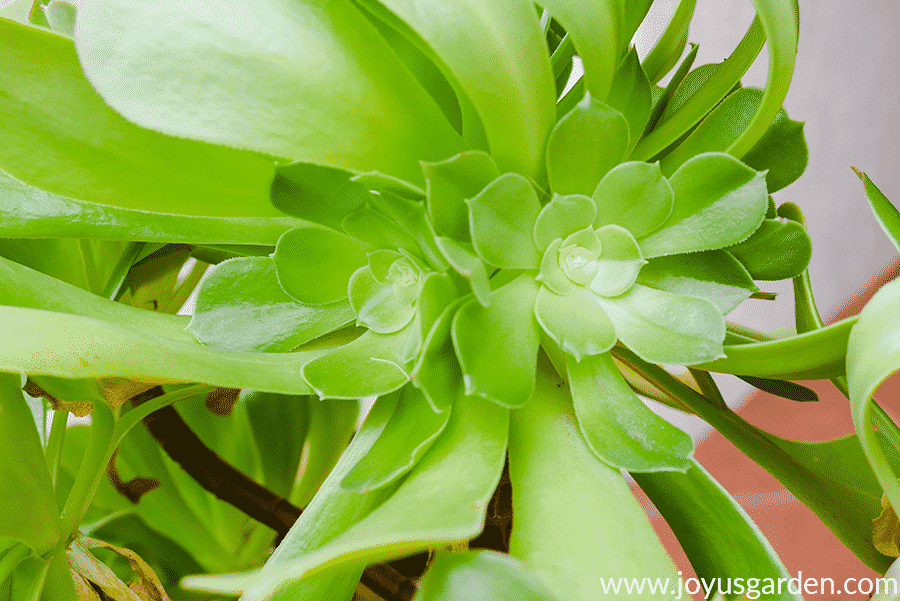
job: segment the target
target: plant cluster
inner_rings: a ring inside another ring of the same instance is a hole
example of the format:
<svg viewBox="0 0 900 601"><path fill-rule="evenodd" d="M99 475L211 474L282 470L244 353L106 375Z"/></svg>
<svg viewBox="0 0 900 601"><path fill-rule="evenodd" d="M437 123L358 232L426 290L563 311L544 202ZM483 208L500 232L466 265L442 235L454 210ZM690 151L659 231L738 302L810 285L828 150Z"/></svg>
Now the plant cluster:
<svg viewBox="0 0 900 601"><path fill-rule="evenodd" d="M698 576L787 578L776 553L730 495L692 457L692 439L651 411L638 394L706 420L807 504L865 564L884 573L899 554L893 509L900 500L890 449L900 448L897 428L870 396L900 364L896 286L885 287L860 316L824 327L816 310L806 270L812 251L800 209L771 196L800 177L808 160L803 130L781 107L791 80L799 26L796 0L754 0L758 15L727 61L695 67L696 45L685 51L695 0L681 0L659 41L642 61L630 43L653 0L506 0L270 0L182 3L165 0L16 0L0 10L0 199L0 508L0 599L159 601L167 599L514 599L573 601L599 598L602 578L678 578L622 474L631 474L676 533ZM817 399L794 379L830 379L850 397L859 435L812 444L780 439L747 423L728 408L709 372L727 373L795 402ZM798 334L777 339L726 321L738 303L775 300L760 284L793 278ZM875 214L894 241L900 240L900 215L863 175ZM766 89L744 88L740 80L766 43L770 62ZM91 415L90 425L66 427L68 414ZM194 295L191 317L175 314ZM569 84L574 57L584 74ZM361 401L375 403L358 424Z"/></svg>

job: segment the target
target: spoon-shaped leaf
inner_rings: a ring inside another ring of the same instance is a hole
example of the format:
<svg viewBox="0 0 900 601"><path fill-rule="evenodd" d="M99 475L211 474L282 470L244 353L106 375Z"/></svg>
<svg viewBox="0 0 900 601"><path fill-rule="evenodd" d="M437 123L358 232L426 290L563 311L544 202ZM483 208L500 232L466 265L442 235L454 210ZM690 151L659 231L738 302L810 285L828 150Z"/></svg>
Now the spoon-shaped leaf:
<svg viewBox="0 0 900 601"><path fill-rule="evenodd" d="M300 302L311 304L329 303L347 298L349 281L355 271L367 263L366 246L354 238L330 229L311 227L300 227L285 233L279 240L273 257L279 282L285 291Z"/></svg>
<svg viewBox="0 0 900 601"><path fill-rule="evenodd" d="M596 456L609 465L632 473L671 470L684 471L688 469L693 446L690 436L659 417L646 407L630 388L614 363L609 352L579 361L569 357L566 362L569 382L571 387L578 424L587 444Z"/></svg>
<svg viewBox="0 0 900 601"><path fill-rule="evenodd" d="M515 521L510 542L510 554L521 560L556 598L571 601L593 601L599 598L620 598L601 587L608 579L657 577L677 580L673 565L619 471L599 461L586 444L576 426L570 398L563 382L548 373L551 368L545 364L540 370L534 396L524 408L512 413L509 450L510 476L515 494L513 498ZM581 560L586 557L593 558L589 563Z"/></svg>
<svg viewBox="0 0 900 601"><path fill-rule="evenodd" d="M468 211L465 201L474 197L501 174L490 155L479 151L463 152L445 161L434 163L424 163L422 167L425 175L428 213L436 232L440 235L463 240L467 239L469 234Z"/></svg>
<svg viewBox="0 0 900 601"><path fill-rule="evenodd" d="M605 175L593 192L593 199L597 206L597 216L594 222L595 227L612 224L618 225L630 231L636 238L640 238L652 232L665 222L673 210L674 194L668 181L662 174L659 165L640 162L627 162L616 166Z"/></svg>
<svg viewBox="0 0 900 601"><path fill-rule="evenodd" d="M474 246L480 257L490 264L511 269L532 269L537 267L540 257L532 237L532 228L541 209L535 190L525 177L512 173L501 176L492 182L475 197L468 200L470 229Z"/></svg>
<svg viewBox="0 0 900 601"><path fill-rule="evenodd" d="M301 304L284 292L277 280L274 263L270 257L230 259L214 267L206 276L200 286L195 307L188 329L200 342L225 349L239 351L255 351L284 352L347 324L353 320L353 311L346 300L328 304L311 306Z"/></svg>
<svg viewBox="0 0 900 601"><path fill-rule="evenodd" d="M630 138L628 122L622 114L587 93L581 101L555 125L547 144L547 168L552 191L557 194L591 194L605 174L622 161L628 148Z"/></svg>
<svg viewBox="0 0 900 601"><path fill-rule="evenodd" d="M602 296L616 296L625 292L635 281L639 271L647 262L643 257L637 242L628 230L616 225L606 225L597 230L597 236L602 246L602 253L597 262L597 271L589 286L591 290Z"/></svg>
<svg viewBox="0 0 900 601"><path fill-rule="evenodd" d="M650 259L638 274L637 283L649 287L680 295L706 299L716 305L724 316L758 289L742 264L726 251L720 250L702 252L667 256Z"/></svg>
<svg viewBox="0 0 900 601"><path fill-rule="evenodd" d="M782 218L764 220L759 229L743 242L728 248L728 252L737 258L745 267L750 275L757 280L778 280L796 277L806 270L812 254L812 243L804 226L797 222Z"/></svg>
<svg viewBox="0 0 900 601"><path fill-rule="evenodd" d="M136 127L111 109L86 80L71 40L37 29L0 18L0 110L3 114L4 136L17 141L0 147L0 168L19 181L76 202L85 201L124 209L182 215L229 217L276 217L284 215L270 204L268 191L273 173L273 163L248 153L163 135Z"/></svg>
<svg viewBox="0 0 900 601"><path fill-rule="evenodd" d="M697 156L686 162L670 179L675 198L673 211L659 229L640 240L644 257L651 257L721 248L744 240L759 227L765 215L768 202L764 175L750 168L728 155L720 153L710 153Z"/></svg>
<svg viewBox="0 0 900 601"><path fill-rule="evenodd" d="M492 292L490 307L484 307L474 300L467 302L457 312L452 325L452 338L462 370L466 393L487 399L507 407L521 407L533 392L535 367L540 337L539 328L534 316L534 306L539 287L531 276L522 275L510 283Z"/></svg>
<svg viewBox="0 0 900 601"><path fill-rule="evenodd" d="M564 196L554 195L550 202L542 208L534 223L533 236L534 241L540 251L545 251L556 238L564 239L575 231L581 230L593 224L597 213L597 207L591 198L583 195L574 195Z"/></svg>
<svg viewBox="0 0 900 601"><path fill-rule="evenodd" d="M534 310L536 319L546 334L558 344L560 348L580 361L585 357L604 353L614 346L617 338L613 323L605 313L595 294L588 289L577 285L569 296L560 296L543 286L538 292Z"/></svg>
<svg viewBox="0 0 900 601"><path fill-rule="evenodd" d="M439 0L380 0L382 4L407 23L433 50L456 79L481 117L493 157L502 172L513 171L539 179L546 136L555 118L554 89L547 52L533 5L525 0L513 0L506 2L486 2L482 0L462 0L450 3Z"/></svg>
<svg viewBox="0 0 900 601"><path fill-rule="evenodd" d="M481 399L463 397L456 400L447 427L403 482L389 498L314 550L298 550L297 545L273 556L262 572L256 584L245 592L242 601L261 601L286 584L302 577L323 574L363 563L377 563L475 537L483 529L486 506L502 472L508 432L508 411Z"/></svg>
<svg viewBox="0 0 900 601"><path fill-rule="evenodd" d="M725 335L725 322L715 305L705 300L672 294L635 284L630 290L621 296L612 298L598 297L599 302L615 325L616 333L621 342L643 359L650 362L671 365L688 365L724 356L722 346Z"/></svg>

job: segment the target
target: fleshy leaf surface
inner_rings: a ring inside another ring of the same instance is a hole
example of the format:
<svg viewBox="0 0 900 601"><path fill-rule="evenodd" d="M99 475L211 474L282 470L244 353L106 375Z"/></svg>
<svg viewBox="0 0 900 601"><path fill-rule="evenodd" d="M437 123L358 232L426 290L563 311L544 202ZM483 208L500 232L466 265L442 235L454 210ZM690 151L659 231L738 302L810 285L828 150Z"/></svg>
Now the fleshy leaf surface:
<svg viewBox="0 0 900 601"><path fill-rule="evenodd" d="M311 304L322 304L347 299L349 281L355 271L367 263L366 246L354 238L331 229L311 227L300 227L287 232L279 239L274 256L275 265L279 283L285 291L300 302Z"/></svg>
<svg viewBox="0 0 900 601"><path fill-rule="evenodd" d="M695 253L663 256L651 259L641 270L636 280L638 284L680 295L705 299L711 302L725 315L758 289L742 264L725 250L713 250Z"/></svg>
<svg viewBox="0 0 900 601"><path fill-rule="evenodd" d="M768 201L764 174L753 170L729 155L718 153L709 153L696 156L684 163L670 179L675 198L673 211L659 229L640 240L643 255L648 258L658 256L715 249L734 244L745 239L759 227L765 215Z"/></svg>
<svg viewBox="0 0 900 601"><path fill-rule="evenodd" d="M511 173L501 176L492 182L475 197L468 200L470 228L475 249L481 258L490 264L511 269L530 269L538 267L539 254L532 237L532 228L541 209L535 190L525 177Z"/></svg>
<svg viewBox="0 0 900 601"><path fill-rule="evenodd" d="M561 267L559 259L559 253L563 240L558 238L549 245L542 258L541 267L536 280L541 283L555 293L563 296L571 294L574 290L576 285Z"/></svg>
<svg viewBox="0 0 900 601"><path fill-rule="evenodd" d="M589 286L591 290L602 296L616 296L628 290L635 281L640 270L647 262L641 254L640 248L637 242L628 230L617 225L606 225L595 231L602 247L602 252L597 261L597 271Z"/></svg>
<svg viewBox="0 0 900 601"><path fill-rule="evenodd" d="M571 111L558 121L551 134L547 144L547 167L550 185L554 193L563 195L576 194L590 195L607 172L623 160L629 144L629 124L622 114L587 93Z"/></svg>
<svg viewBox="0 0 900 601"><path fill-rule="evenodd" d="M61 197L125 209L180 215L229 217L276 217L284 215L270 204L268 190L273 174L273 163L249 153L163 135L135 127L110 108L86 79L71 39L0 18L0 36L4 41L0 53L0 114L6 136L17 141L0 149L0 168L18 180ZM136 82L131 72L125 71L127 81ZM145 89L136 98L146 97Z"/></svg>
<svg viewBox="0 0 900 601"><path fill-rule="evenodd" d="M410 359L411 346L418 333L416 319L400 330L389 334L380 334L373 331L367 331L353 341L307 363L303 369L303 376L315 392L322 398L335 398L356 399L384 394L399 388L410 379L406 366Z"/></svg>
<svg viewBox="0 0 900 601"><path fill-rule="evenodd" d="M804 226L797 222L782 218L765 219L758 229L746 240L727 249L729 253L736 257L744 266L752 277L757 280L778 280L796 277L806 270L812 255L812 242Z"/></svg>
<svg viewBox="0 0 900 601"><path fill-rule="evenodd" d="M486 550L473 550L462 552L438 552L419 586L415 601L504 601L512 599L519 601L553 601L533 575L518 561L507 554Z"/></svg>
<svg viewBox="0 0 900 601"><path fill-rule="evenodd" d="M474 250L471 246L448 237L436 236L435 243L451 267L458 273L468 280L473 292L480 303L486 307L489 303L491 293L487 269L481 259L476 255Z"/></svg>
<svg viewBox="0 0 900 601"><path fill-rule="evenodd" d="M606 352L616 344L616 335L613 323L605 313L595 294L588 289L577 285L569 296L560 296L542 286L538 293L534 310L536 319L548 336L553 339L559 347L579 361L586 357Z"/></svg>
<svg viewBox="0 0 900 601"><path fill-rule="evenodd" d="M259 582L244 594L242 601L261 601L285 584L308 575L325 574L342 566L381 562L474 537L483 529L486 506L500 477L504 462L509 424L508 411L481 399L463 397L456 400L447 427L426 454L392 495L366 515L311 552L300 553L287 551L278 555L278 564L271 560L260 576Z"/></svg>
<svg viewBox="0 0 900 601"><path fill-rule="evenodd" d="M555 119L554 89L547 50L533 6L525 0L512 0L501 3L470 0L448 3L438 0L380 0L382 4L407 23L434 51L459 83L481 117L493 157L502 172L511 171L539 179L546 137Z"/></svg>
<svg viewBox="0 0 900 601"><path fill-rule="evenodd" d="M635 475L635 479L673 529L699 577L709 580L717 578L740 578L742 574L754 574L756 578L779 581L790 576L777 554L758 527L728 492L697 462L693 462L687 473L664 472ZM801 601L802 597L787 590L770 597L774 601ZM738 553L732 552L737 548L742 550Z"/></svg>
<svg viewBox="0 0 900 601"><path fill-rule="evenodd" d="M533 234L534 241L539 250L545 251L555 238L565 238L574 232L585 228L593 224L597 213L597 207L590 197L582 195L572 195L566 196L554 195L550 202L541 209L534 223Z"/></svg>
<svg viewBox="0 0 900 601"><path fill-rule="evenodd" d="M0 461L0 496L4 508L0 516L0 536L22 541L40 553L47 551L59 538L58 511L51 481L44 459L44 455L32 414L22 393L19 374L5 374L0 374ZM3 565L2 544L0 540L0 565Z"/></svg>
<svg viewBox="0 0 900 601"><path fill-rule="evenodd" d="M609 465L632 473L671 470L684 471L689 468L693 444L690 436L659 417L643 404L628 385L608 352L579 361L568 357L566 364L578 424L585 441L596 456Z"/></svg>
<svg viewBox="0 0 900 601"><path fill-rule="evenodd" d="M625 294L612 298L598 297L599 301L614 324L619 340L644 360L668 365L688 365L722 357L725 332L725 321L715 305L706 300L677 295L636 284Z"/></svg>
<svg viewBox="0 0 900 601"><path fill-rule="evenodd" d="M514 491L513 508L516 521L510 542L510 554L523 562L556 598L571 601L594 601L602 596L601 581L608 578L655 577L676 579L675 569L619 471L598 460L585 443L575 421L570 398L563 382L549 374L550 366L540 369L534 398L522 409L511 414L509 451L510 475ZM578 559L592 557L588 564Z"/></svg>
<svg viewBox="0 0 900 601"><path fill-rule="evenodd" d="M227 260L214 267L202 281L188 330L203 343L230 350L247 351L285 352L353 321L353 311L346 300L328 304L311 306L299 303L285 292L278 283L273 260L268 257L248 257Z"/></svg>
<svg viewBox="0 0 900 601"><path fill-rule="evenodd" d="M341 482L342 487L362 493L367 493L390 483L407 473L428 449L447 424L451 411L436 412L419 390L411 386L406 386L397 393L399 399L389 421L373 445L366 454L348 473ZM381 402L386 397L380 397L377 402Z"/></svg>
<svg viewBox="0 0 900 601"><path fill-rule="evenodd" d="M597 216L594 222L595 227L612 224L621 226L628 230L637 238L645 236L655 230L667 220L673 210L674 194L668 181L662 174L659 165L640 162L627 162L616 166L605 175L593 192L593 199L597 206Z"/></svg>
<svg viewBox="0 0 900 601"><path fill-rule="evenodd" d="M625 156L629 156L643 132L650 116L651 108L651 87L646 75L639 61L636 49L633 47L621 60L617 66L609 96L605 102L610 106L624 115L629 127L629 144ZM625 4L632 4L633 1Z"/></svg>
<svg viewBox="0 0 900 601"><path fill-rule="evenodd" d="M137 125L173 135L261 152L270 155L364 172L377 170L415 182L422 181L418 160L441 160L461 150L459 137L437 106L352 2L322 3L310 1L261 0L250 4L232 1L224 5L194 4L171 5L167 0L118 0L81 6L76 26L77 51L92 84L112 107Z"/></svg>
<svg viewBox="0 0 900 601"><path fill-rule="evenodd" d="M473 300L463 305L456 314L452 327L452 338L462 370L466 393L487 399L506 407L521 407L533 392L535 367L539 343L539 328L534 317L534 308L538 287L532 276L522 275L513 281L492 292L490 306L485 308Z"/></svg>
<svg viewBox="0 0 900 601"><path fill-rule="evenodd" d="M378 282L373 275L371 267L365 266L358 269L349 280L349 296L350 302L357 316L357 322L375 332L382 334L388 334L404 327L412 320L416 312L414 304L410 301L399 298L395 289L399 286L391 281ZM420 287L418 274L414 272L412 276L404 275L406 282L403 288ZM414 270L406 259L402 258L393 262L392 267L401 262L410 270Z"/></svg>
<svg viewBox="0 0 900 601"><path fill-rule="evenodd" d="M438 235L464 240L468 238L469 230L467 200L475 197L485 187L497 178L500 173L490 155L480 151L468 151L437 163L424 163L422 167L425 176L428 213Z"/></svg>

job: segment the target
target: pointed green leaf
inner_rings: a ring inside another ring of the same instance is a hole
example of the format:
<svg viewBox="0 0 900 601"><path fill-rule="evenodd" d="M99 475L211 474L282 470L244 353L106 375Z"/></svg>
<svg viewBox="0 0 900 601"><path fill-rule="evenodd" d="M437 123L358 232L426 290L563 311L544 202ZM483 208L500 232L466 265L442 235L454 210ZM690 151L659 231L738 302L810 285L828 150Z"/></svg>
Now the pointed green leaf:
<svg viewBox="0 0 900 601"><path fill-rule="evenodd" d="M507 407L521 407L533 392L535 363L539 344L539 328L534 317L534 308L538 287L532 276L522 275L512 282L492 292L490 307L484 307L473 300L463 305L456 314L452 328L453 343L462 369L466 394L482 397Z"/></svg>
<svg viewBox="0 0 900 601"><path fill-rule="evenodd" d="M187 329L202 343L229 350L248 351L285 352L353 321L353 310L346 301L312 306L298 303L283 290L277 280L274 261L268 257L248 257L224 261L209 271L200 285L194 311Z"/></svg>
<svg viewBox="0 0 900 601"><path fill-rule="evenodd" d="M594 223L595 227L612 224L618 225L630 231L636 238L640 238L652 232L665 222L672 212L674 200L674 194L668 181L662 174L659 165L640 162L627 162L617 166L607 173L597 186L593 193L593 199L597 206L597 217Z"/></svg>
<svg viewBox="0 0 900 601"><path fill-rule="evenodd" d="M632 391L614 363L609 352L579 361L569 358L565 361L579 427L586 443L595 455L612 467L622 469L631 473L675 470L683 472L689 468L693 445L691 437L656 415Z"/></svg>
<svg viewBox="0 0 900 601"><path fill-rule="evenodd" d="M812 254L812 243L804 226L797 222L781 218L765 219L759 228L746 240L727 249L729 253L736 257L745 267L751 276L757 280L778 280L796 277L806 270Z"/></svg>
<svg viewBox="0 0 900 601"><path fill-rule="evenodd" d="M462 153L439 163L423 163L422 169L425 174L428 214L437 233L442 236L464 240L468 238L469 232L467 200L473 198L485 187L498 177L500 173L490 155L479 151L472 151Z"/></svg>
<svg viewBox="0 0 900 601"><path fill-rule="evenodd" d="M651 87L646 75L639 61L636 49L632 48L619 63L616 69L610 94L606 101L610 107L622 113L628 123L630 135L628 148L624 156L629 156L644 130L650 116L651 106ZM627 11L630 7L633 1L625 3Z"/></svg>
<svg viewBox="0 0 900 601"><path fill-rule="evenodd" d="M330 229L311 227L300 227L285 233L279 240L273 257L279 282L283 289L294 298L304 303L319 304L347 299L349 280L353 273L367 262L365 245L354 238Z"/></svg>
<svg viewBox="0 0 900 601"><path fill-rule="evenodd" d="M724 316L758 289L742 264L726 251L714 250L695 253L664 256L651 259L641 270L636 280L638 284L679 295L705 299L713 303Z"/></svg>
<svg viewBox="0 0 900 601"><path fill-rule="evenodd" d="M509 452L510 476L515 494L513 498L514 526L510 543L510 554L523 562L556 598L571 601L594 601L599 598L621 598L617 595L604 595L602 585L607 579L655 577L676 579L675 568L652 529L648 520L618 470L604 464L592 453L575 427L571 401L563 382L548 374L549 366L545 365L540 371L534 398L522 409L512 413Z"/></svg>
<svg viewBox="0 0 900 601"><path fill-rule="evenodd" d="M645 58L642 66L650 82L654 84L661 80L669 70L677 64L678 59L683 53L687 40L688 29L696 6L696 0L680 0L665 30ZM640 0L637 4L643 8L644 0Z"/></svg>
<svg viewBox="0 0 900 601"><path fill-rule="evenodd" d="M758 88L742 88L729 95L702 121L691 132L679 145L661 159L660 163L664 173L669 176L688 160L694 156L708 152L725 152L751 121L762 99L764 92ZM719 65L705 65L690 74L696 73L705 67L713 69L711 75ZM667 110L674 106L670 104ZM685 84L689 83L686 77ZM703 83L701 80L696 86ZM666 118L665 112L662 118Z"/></svg>
<svg viewBox="0 0 900 601"><path fill-rule="evenodd" d="M877 221L888 238L900 252L900 212L872 182L864 172L861 177L864 183L865 192L870 204L870 207Z"/></svg>
<svg viewBox="0 0 900 601"><path fill-rule="evenodd" d="M395 291L396 284L389 281L384 283L376 281L369 266L358 268L351 278L349 284L349 300L357 316L357 323L379 334L389 334L397 331L409 324L416 312L413 302L398 297ZM418 282L419 275L413 272L414 281L404 287L414 287L418 290L421 286ZM413 269L406 260L401 258L392 264L396 265L402 261L409 270Z"/></svg>
<svg viewBox="0 0 900 601"><path fill-rule="evenodd" d="M533 6L530 2L520 0L498 3L470 0L448 3L438 0L380 0L382 4L407 23L433 50L455 77L481 117L493 157L502 172L511 171L539 179L546 136L554 121L554 89L546 47Z"/></svg>
<svg viewBox="0 0 900 601"><path fill-rule="evenodd" d="M272 162L245 152L167 136L137 128L112 110L94 90L83 73L72 40L0 18L0 37L5 41L0 51L0 109L3 115L4 135L16 142L0 148L0 168L15 179L75 203L86 202L136 211L207 217L284 217L270 202L268 192L273 173ZM128 81L138 82L131 70L126 69ZM134 98L145 98L148 94L141 92ZM202 236L198 228L190 228Z"/></svg>
<svg viewBox="0 0 900 601"><path fill-rule="evenodd" d="M634 160L649 160L660 154L679 139L713 110L739 83L741 77L753 63L766 41L765 31L761 20L757 17L751 24L741 41L729 57L719 65L709 69L709 76L665 122L658 123L639 141L632 154ZM679 6L690 5L687 20L682 23L686 27L694 8L695 0L682 0ZM684 61L676 74L683 78L687 74L681 72L684 67L690 68L691 61ZM653 84L659 80L651 74L652 70L647 69L648 77ZM667 94L676 90L667 85ZM682 83L681 79L673 78L673 82ZM679 50L675 56L680 56L683 51ZM646 58L643 65L648 66ZM686 28L682 30L686 34Z"/></svg>
<svg viewBox="0 0 900 601"><path fill-rule="evenodd" d="M492 182L475 197L468 200L470 228L475 249L481 258L490 264L511 269L532 269L537 267L540 259L538 251L533 242L532 233L535 221L541 209L535 190L525 177L510 173L501 176Z"/></svg>
<svg viewBox="0 0 900 601"><path fill-rule="evenodd" d="M745 344L735 344L724 347L725 357L714 361L695 365L700 370L793 380L826 379L843 376L845 372L845 358L850 331L857 320L855 316L828 325L817 330L785 338Z"/></svg>
<svg viewBox="0 0 900 601"><path fill-rule="evenodd" d="M344 566L381 562L475 537L483 529L486 507L501 475L505 456L508 428L508 411L479 399L463 397L455 401L448 425L426 454L392 495L380 505L322 546L310 552L278 551L268 563L256 584L245 593L243 601L262 601L283 585L301 578L338 570Z"/></svg>
<svg viewBox="0 0 900 601"><path fill-rule="evenodd" d="M555 125L547 144L547 166L551 188L554 193L563 195L574 194L590 195L607 172L623 160L629 144L629 128L627 120L621 113L588 94Z"/></svg>
<svg viewBox="0 0 900 601"><path fill-rule="evenodd" d="M555 293L559 295L566 296L572 293L575 289L576 285L561 267L559 252L563 241L557 237L549 246L543 255L539 275L534 278Z"/></svg>
<svg viewBox="0 0 900 601"><path fill-rule="evenodd" d="M421 582L414 601L506 601L512 599L519 601L553 601L531 573L518 561L507 554L485 550L459 552L438 552Z"/></svg>
<svg viewBox="0 0 900 601"><path fill-rule="evenodd" d="M484 306L489 305L490 293L490 287L487 270L483 262L475 253L474 249L468 244L459 242L455 239L438 236L435 240L437 246L451 267L458 273L468 280L472 290L479 302Z"/></svg>
<svg viewBox="0 0 900 601"><path fill-rule="evenodd" d="M417 388L407 385L397 393L400 399L387 425L373 445L366 454L348 473L341 482L342 487L362 493L366 493L384 486L400 478L411 470L443 430L447 423L450 415L450 411L436 412Z"/></svg>
<svg viewBox="0 0 900 601"><path fill-rule="evenodd" d="M566 196L554 195L550 202L542 208L535 221L533 231L533 239L539 250L545 251L556 238L564 239L575 231L581 230L593 224L596 217L597 207L591 198L583 195L572 195Z"/></svg>
<svg viewBox="0 0 900 601"><path fill-rule="evenodd" d="M552 16L564 27L584 65L584 77L588 92L596 99L606 99L612 89L616 66L621 50L628 42L620 38L623 25L623 15L616 0L603 0L599 1L587 0L544 0L543 7L549 10Z"/></svg>
<svg viewBox="0 0 900 601"><path fill-rule="evenodd" d="M694 157L685 163L670 179L675 198L673 211L661 227L640 241L644 257L650 257L715 249L741 242L759 227L767 210L767 195L764 175L746 166L729 155L718 153L710 153Z"/></svg>
<svg viewBox="0 0 900 601"><path fill-rule="evenodd" d="M113 3L96 3L78 10L78 54L93 85L113 108L138 125L173 135L256 151L276 156L363 172L377 170L415 182L422 181L418 160L440 160L460 151L460 139L435 103L401 63L375 29L349 1L323 6L310 2L295 3L267 0L225 11L210 5L171 5L163 0L118 0ZM154 27L139 26L152 18ZM343 101L334 103L334 93L338 93ZM266 37L255 34L266 27Z"/></svg>
<svg viewBox="0 0 900 601"><path fill-rule="evenodd" d="M2 504L0 515L0 536L22 541L39 553L44 553L55 544L60 535L58 524L58 511L51 481L44 459L44 455L32 415L21 390L20 374L0 374L0 497Z"/></svg>
<svg viewBox="0 0 900 601"><path fill-rule="evenodd" d="M621 296L612 298L598 297L599 301L614 324L619 340L644 360L669 365L689 365L722 357L725 332L725 322L715 305L706 300L677 295L635 284L630 290Z"/></svg>
<svg viewBox="0 0 900 601"><path fill-rule="evenodd" d="M616 344L616 334L613 324L602 308L595 294L586 288L577 285L570 296L560 296L543 287L538 292L534 310L535 316L545 333L551 338L565 351L580 361L585 357L604 353Z"/></svg>
<svg viewBox="0 0 900 601"><path fill-rule="evenodd" d="M815 402L820 401L817 393L813 390L804 386L789 381L768 379L749 376L738 375L737 377L760 390L783 398L800 402Z"/></svg>
<svg viewBox="0 0 900 601"><path fill-rule="evenodd" d="M589 284L590 289L601 296L616 296L625 292L635 281L639 271L647 262L641 254L640 248L637 242L629 231L617 225L605 225L595 231L602 247L602 252L597 261L597 269L596 274Z"/></svg>
<svg viewBox="0 0 900 601"><path fill-rule="evenodd" d="M781 582L790 575L771 545L754 522L728 492L697 462L693 462L687 473L664 472L634 475L637 481L674 531L699 577L706 580L746 578L745 574L753 574L755 578ZM765 596L773 601L801 601L802 597L790 592L791 586L787 591Z"/></svg>

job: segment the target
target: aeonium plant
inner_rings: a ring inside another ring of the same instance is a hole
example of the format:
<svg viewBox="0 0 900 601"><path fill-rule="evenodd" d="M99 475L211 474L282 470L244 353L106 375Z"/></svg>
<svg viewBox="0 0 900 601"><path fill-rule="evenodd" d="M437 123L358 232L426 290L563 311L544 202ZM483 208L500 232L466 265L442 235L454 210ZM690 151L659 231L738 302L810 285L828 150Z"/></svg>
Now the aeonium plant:
<svg viewBox="0 0 900 601"><path fill-rule="evenodd" d="M746 423L728 409L708 372L733 373L790 399L810 399L794 379L841 378L851 321L821 327L805 273L811 250L799 210L770 196L799 177L807 160L802 128L780 108L790 82L797 39L796 4L789 0L756 0L757 17L726 63L695 66L696 46L683 55L694 2L683 0L655 46L642 60L629 44L652 2L473 2L389 1L174 3L157 0L103 0L81 4L18 0L0 12L0 83L6 143L0 150L0 185L10 209L0 218L3 315L0 370L28 376L27 389L54 424L41 442L14 374L3 379L3 433L29 432L17 446L1 436L4 504L16 518L0 522L0 594L36 599L155 599L242 595L242 599L465 598L594 599L608 594L602 578L670 578L674 598L677 573L621 474L630 472L671 525L698 575L708 578L787 576L771 547L730 496L692 459L690 438L649 411L636 392L703 418L779 479L869 565L883 571L889 562L872 541L871 517L880 507L880 485L866 472L852 480L832 470L838 456L866 465L856 437L812 445L779 439ZM725 321L728 312L747 298L772 299L754 282L794 278L799 335L777 340ZM741 87L740 78L768 42L769 76L765 90ZM203 275L192 317L174 315ZM92 425L66 429L67 412L91 411ZM358 401L377 399L357 428ZM584 73L568 86L575 55Z"/></svg>

